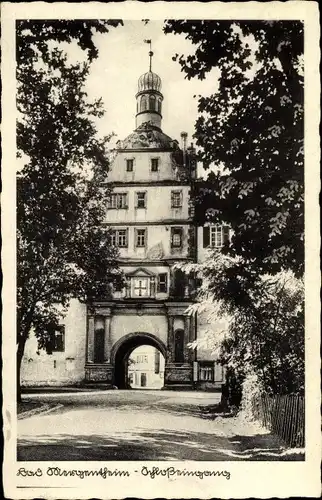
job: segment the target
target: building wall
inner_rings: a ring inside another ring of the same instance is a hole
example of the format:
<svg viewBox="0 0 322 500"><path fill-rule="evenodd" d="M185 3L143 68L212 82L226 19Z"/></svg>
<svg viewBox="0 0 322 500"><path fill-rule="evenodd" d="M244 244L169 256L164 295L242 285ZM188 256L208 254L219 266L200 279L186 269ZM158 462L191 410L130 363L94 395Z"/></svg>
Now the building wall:
<svg viewBox="0 0 322 500"><path fill-rule="evenodd" d="M203 390L209 390L221 388L221 385L224 383L225 371L219 360L219 352L213 349L214 344L210 345L207 342L207 337L210 331L213 338L222 338L222 333L226 328L226 322L218 320L210 322L206 311L198 314L197 319L197 337L200 342L201 340L201 346L196 348L195 355L195 359L197 363L197 380L196 387ZM202 367L211 367L212 371L212 380L210 381L202 380Z"/></svg>
<svg viewBox="0 0 322 500"><path fill-rule="evenodd" d="M41 349L37 355L38 347L37 340L33 332L27 341L21 369L21 378L23 386L52 385L69 385L84 381L85 375L86 335L86 306L76 300L72 300L64 320L61 324L65 324L65 348L64 352L53 352L52 355Z"/></svg>
<svg viewBox="0 0 322 500"><path fill-rule="evenodd" d="M155 348L148 346L141 346L133 351L129 359L135 362L130 364L128 369L129 379L132 374L132 380L130 384L132 388L142 388L141 379L141 375L145 374L146 383L145 388L161 389L164 384L164 378L165 362L164 358L160 353L158 373L155 373ZM141 360L143 356L145 360Z"/></svg>
<svg viewBox="0 0 322 500"><path fill-rule="evenodd" d="M180 258L188 256L189 244L188 246L189 231L188 233L189 226L187 225L174 224L162 225L151 225L129 226L125 223L119 228L128 229L128 244L127 248L119 248L119 253L121 258L127 258L140 259L149 258L152 260L170 257L176 257ZM182 247L171 248L171 227L182 227ZM140 229L146 228L147 232L147 238L145 247L135 247L135 228Z"/></svg>
<svg viewBox="0 0 322 500"><path fill-rule="evenodd" d="M188 208L189 194L190 186L179 184L170 186L166 185L152 185L148 186L132 185L117 186L113 188L112 193L127 193L128 208L120 209L108 209L106 213L106 222L111 225L118 223L126 224L128 222L145 222L149 221L158 222L162 222L175 219L180 220L189 218ZM171 191L182 191L182 207L176 208L171 208ZM146 208L136 208L136 192L146 192Z"/></svg>
<svg viewBox="0 0 322 500"><path fill-rule="evenodd" d="M128 302L120 300L124 297L125 291L115 291L114 300L110 301L103 297L97 307L87 309L76 301L72 302L65 319L65 352L42 353L37 355L37 343L34 337L28 341L22 368L22 378L24 385L68 385L85 381L112 383L113 378L112 353L116 343L129 334L140 332L151 334L161 340L166 348L165 382L168 388L172 385L210 389L220 386L223 372L216 363L216 356L208 349L199 348L194 354L187 347L188 342L195 340L196 333L194 322L184 314L189 301L188 287L184 285L184 291L169 297L172 261L190 258L189 243L189 228L191 224L189 205L190 186L182 177L182 165L180 174L173 155L168 151L153 150L151 145L144 150L120 150L115 157L107 179L114 193L127 193L127 208L110 209L106 200L106 224L113 229L127 229L128 239L126 248L119 248L120 266L127 275L143 269L155 275L168 273L168 292L155 294L156 304L151 297L140 303L141 297L132 297ZM210 363L213 368L213 381L201 381L198 374L203 363ZM203 247L203 228L197 228L198 262L205 259L208 249ZM171 247L171 230L174 226L182 228L182 246ZM145 247L135 247L135 230L144 228L147 232ZM171 208L171 191L182 191L182 207ZM197 317L197 339L203 338L207 327L204 317ZM136 192L146 192L146 208L136 208ZM151 172L151 159L159 159L158 172ZM132 173L126 171L126 160L134 160ZM94 353L104 351L102 359ZM180 348L183 354L177 355ZM196 377L191 371L196 370Z"/></svg>
<svg viewBox="0 0 322 500"><path fill-rule="evenodd" d="M177 175L172 156L170 152L154 151L135 151L130 150L126 151L118 152L109 171L108 178L109 182L146 182L166 180L170 180L177 181ZM150 166L152 158L159 158L159 171L155 172L151 172L151 168ZM134 159L134 165L133 172L126 172L126 159Z"/></svg>

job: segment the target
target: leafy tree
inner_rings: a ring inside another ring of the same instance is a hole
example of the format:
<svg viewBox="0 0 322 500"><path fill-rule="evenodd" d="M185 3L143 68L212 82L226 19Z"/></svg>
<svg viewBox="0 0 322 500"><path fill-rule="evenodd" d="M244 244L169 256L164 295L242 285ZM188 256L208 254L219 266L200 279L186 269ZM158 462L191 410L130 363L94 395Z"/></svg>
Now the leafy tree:
<svg viewBox="0 0 322 500"><path fill-rule="evenodd" d="M224 252L232 256L240 256L243 260L232 263L232 268L227 269L231 279L226 280L231 296L239 298L252 282L254 274L273 273L289 269L301 277L304 267L303 204L304 195L303 188L303 24L299 21L237 21L188 21L168 20L163 30L167 33L183 34L195 47L194 53L187 56L175 54L174 59L178 60L187 78L211 78L210 71L215 68L219 73L219 89L210 96L199 96L198 103L199 116L195 125L195 137L198 148L198 158L206 170L211 167L206 179L196 183L194 195L196 202L196 222L202 225L207 221L227 223L234 231L230 244L225 246Z"/></svg>
<svg viewBox="0 0 322 500"><path fill-rule="evenodd" d="M304 269L303 160L303 24L299 21L233 21L167 20L163 31L185 36L192 43L193 53L187 56L176 54L173 59L178 61L186 78L213 78L213 69L218 76L218 88L211 96L198 96L198 115L194 135L198 149L198 158L209 175L196 182L192 194L195 200L195 218L198 225L210 222L227 224L232 230L232 238L224 245L221 256L213 253L199 271L204 279L203 292L199 289L197 309L209 307L210 318L216 321L218 314L227 316L227 332L210 332L211 342L220 350L222 358L237 378L244 376L246 369L252 370L261 380L266 390L278 392L303 389L304 332L302 275Z"/></svg>
<svg viewBox="0 0 322 500"><path fill-rule="evenodd" d="M230 373L240 381L248 374L256 374L263 389L269 393L282 394L304 391L304 284L302 279L297 278L291 271L278 273L274 276L268 275L259 276L248 290L247 300L237 306L235 302L224 299L217 299L225 282L227 272L231 267L232 258L213 251L203 263L185 266L186 271L197 273L204 278L198 292L198 303L191 307L208 317L209 327L202 342L207 347L218 354ZM191 347L199 346L201 341L196 341ZM223 326L218 330L218 319Z"/></svg>
<svg viewBox="0 0 322 500"><path fill-rule="evenodd" d="M17 174L17 396L20 397L20 369L26 341L32 328L36 334L40 348L50 347L51 333L73 296L85 301L99 294L107 294L109 283L122 279L116 263L117 251L111 246L108 228L103 225L105 199L107 194L101 183L108 170L107 144L109 136L99 140L93 119L103 115L101 100L90 103L84 88L89 69L89 63L69 64L67 54L56 44L75 40L87 53L90 62L98 54L92 40L94 30L105 33L110 25L115 26L120 22L75 21L18 21L17 26L17 148L23 167Z"/></svg>

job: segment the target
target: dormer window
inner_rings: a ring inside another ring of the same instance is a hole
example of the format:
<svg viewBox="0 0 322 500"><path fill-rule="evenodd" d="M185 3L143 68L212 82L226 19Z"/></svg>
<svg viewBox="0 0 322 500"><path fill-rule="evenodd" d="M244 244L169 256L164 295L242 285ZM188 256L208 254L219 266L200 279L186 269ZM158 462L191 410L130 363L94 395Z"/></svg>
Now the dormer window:
<svg viewBox="0 0 322 500"><path fill-rule="evenodd" d="M152 158L151 161L151 171L154 172L158 172L159 170L159 159L157 158Z"/></svg>
<svg viewBox="0 0 322 500"><path fill-rule="evenodd" d="M129 172L133 172L134 163L134 159L126 159L126 171Z"/></svg>
<svg viewBox="0 0 322 500"><path fill-rule="evenodd" d="M127 297L136 298L142 298L155 297L156 289L156 276L151 272L142 268L140 268L135 271L127 275Z"/></svg>
<svg viewBox="0 0 322 500"><path fill-rule="evenodd" d="M132 278L133 284L132 288L133 290L133 296L136 297L145 297L149 296L149 286L150 278L142 277L135 277L137 278Z"/></svg>

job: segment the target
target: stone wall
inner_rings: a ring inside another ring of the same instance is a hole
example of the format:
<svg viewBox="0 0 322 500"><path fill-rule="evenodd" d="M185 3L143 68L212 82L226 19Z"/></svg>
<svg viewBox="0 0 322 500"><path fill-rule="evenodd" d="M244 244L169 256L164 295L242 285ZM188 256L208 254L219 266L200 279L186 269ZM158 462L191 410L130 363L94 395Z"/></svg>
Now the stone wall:
<svg viewBox="0 0 322 500"><path fill-rule="evenodd" d="M65 324L65 351L48 354L42 349L37 355L38 346L36 338L32 332L30 337L27 341L21 369L21 380L23 386L58 385L56 386L77 384L83 381L85 376L86 331L86 306L80 303L76 300L72 300L66 316L62 324Z"/></svg>
<svg viewBox="0 0 322 500"><path fill-rule="evenodd" d="M168 329L166 315L151 315L145 314L140 317L134 309L132 314L117 314L112 316L111 323L111 333L112 345L113 345L124 336L134 332L146 332L156 336L158 338L166 345L167 341L167 331Z"/></svg>

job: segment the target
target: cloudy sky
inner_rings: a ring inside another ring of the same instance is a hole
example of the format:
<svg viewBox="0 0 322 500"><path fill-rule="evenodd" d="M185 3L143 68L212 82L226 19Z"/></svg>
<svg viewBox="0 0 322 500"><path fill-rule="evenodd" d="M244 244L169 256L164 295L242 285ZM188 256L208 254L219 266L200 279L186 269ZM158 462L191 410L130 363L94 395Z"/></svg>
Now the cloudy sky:
<svg viewBox="0 0 322 500"><path fill-rule="evenodd" d="M217 89L217 77L216 70L210 73L205 81L194 79L189 81L185 79L178 63L173 61L172 57L176 52L186 54L192 53L192 44L181 35L165 35L162 30L163 22L151 21L146 25L140 21L124 21L124 26L113 28L108 34L95 36L95 43L99 50L99 57L92 65L90 75L88 79L88 90L90 97L102 97L107 115L97 123L100 134L104 135L112 131L117 134L117 139L123 139L134 130L135 126L136 95L138 78L149 69L149 45L143 42L144 38L152 40L153 59L152 68L162 79L162 92L164 96L162 130L173 138L179 140L181 131L188 131L190 141L194 129L194 125L197 115L197 100L193 98L194 94L209 95Z"/></svg>

